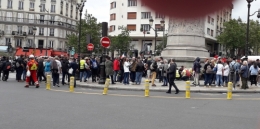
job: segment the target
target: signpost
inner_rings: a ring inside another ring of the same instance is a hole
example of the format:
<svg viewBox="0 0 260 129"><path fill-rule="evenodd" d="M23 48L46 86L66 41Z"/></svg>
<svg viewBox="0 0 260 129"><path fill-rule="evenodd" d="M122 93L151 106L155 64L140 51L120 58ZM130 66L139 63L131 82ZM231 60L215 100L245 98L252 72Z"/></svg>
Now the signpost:
<svg viewBox="0 0 260 129"><path fill-rule="evenodd" d="M110 39L107 37L102 37L100 41L101 45L105 48L109 48L109 47L111 43Z"/></svg>
<svg viewBox="0 0 260 129"><path fill-rule="evenodd" d="M87 50L89 51L93 51L94 49L94 44L90 43L87 45Z"/></svg>

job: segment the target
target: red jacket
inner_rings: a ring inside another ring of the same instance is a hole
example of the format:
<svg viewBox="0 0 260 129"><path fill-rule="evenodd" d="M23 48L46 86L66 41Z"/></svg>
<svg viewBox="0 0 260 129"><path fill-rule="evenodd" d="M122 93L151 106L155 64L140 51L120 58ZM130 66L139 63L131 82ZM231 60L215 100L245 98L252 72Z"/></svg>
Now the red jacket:
<svg viewBox="0 0 260 129"><path fill-rule="evenodd" d="M116 70L120 70L120 63L116 58L113 63L113 70L118 71Z"/></svg>

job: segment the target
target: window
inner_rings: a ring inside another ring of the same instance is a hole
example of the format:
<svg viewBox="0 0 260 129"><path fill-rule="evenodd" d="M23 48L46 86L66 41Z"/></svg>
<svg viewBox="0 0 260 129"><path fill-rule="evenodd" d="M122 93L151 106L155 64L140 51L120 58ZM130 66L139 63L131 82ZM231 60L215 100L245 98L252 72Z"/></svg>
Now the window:
<svg viewBox="0 0 260 129"><path fill-rule="evenodd" d="M164 18L165 16L161 14L156 12L156 17L154 18Z"/></svg>
<svg viewBox="0 0 260 129"><path fill-rule="evenodd" d="M34 14L29 14L29 23L34 23Z"/></svg>
<svg viewBox="0 0 260 129"><path fill-rule="evenodd" d="M137 0L128 0L128 7L133 6L137 6Z"/></svg>
<svg viewBox="0 0 260 129"><path fill-rule="evenodd" d="M141 12L141 19L149 19L151 16L151 12Z"/></svg>
<svg viewBox="0 0 260 129"><path fill-rule="evenodd" d="M116 20L116 14L114 13L115 14L110 14L110 21L115 20Z"/></svg>
<svg viewBox="0 0 260 129"><path fill-rule="evenodd" d="M5 45L9 45L7 44L11 43L11 38L6 38L5 37L6 41Z"/></svg>
<svg viewBox="0 0 260 129"><path fill-rule="evenodd" d="M29 31L28 30L28 35L33 35L33 27L29 27L28 29Z"/></svg>
<svg viewBox="0 0 260 129"><path fill-rule="evenodd" d="M50 36L54 36L54 28L50 28Z"/></svg>
<svg viewBox="0 0 260 129"><path fill-rule="evenodd" d="M207 28L207 34L210 35L210 30L211 29Z"/></svg>
<svg viewBox="0 0 260 129"><path fill-rule="evenodd" d="M7 12L6 15L6 21L12 21L12 12Z"/></svg>
<svg viewBox="0 0 260 129"><path fill-rule="evenodd" d="M30 9L34 9L34 2L30 2Z"/></svg>
<svg viewBox="0 0 260 129"><path fill-rule="evenodd" d="M142 27L143 31L150 31L150 25L148 24L141 24L141 29Z"/></svg>
<svg viewBox="0 0 260 129"><path fill-rule="evenodd" d="M44 40L38 40L38 48L43 48Z"/></svg>
<svg viewBox="0 0 260 129"><path fill-rule="evenodd" d="M111 25L113 26L110 26L110 30L108 31L112 32L115 31L115 25Z"/></svg>
<svg viewBox="0 0 260 129"><path fill-rule="evenodd" d="M21 10L23 10L23 3L24 5L23 1L19 1L19 5L18 9Z"/></svg>
<svg viewBox="0 0 260 129"><path fill-rule="evenodd" d="M44 28L39 28L39 35L44 35Z"/></svg>
<svg viewBox="0 0 260 129"><path fill-rule="evenodd" d="M8 0L7 8L12 8L12 0Z"/></svg>
<svg viewBox="0 0 260 129"><path fill-rule="evenodd" d="M73 15L73 5L71 5L71 11L70 15L71 19L73 17L72 13Z"/></svg>
<svg viewBox="0 0 260 129"><path fill-rule="evenodd" d="M41 7L40 12L45 12L45 4L41 4Z"/></svg>
<svg viewBox="0 0 260 129"><path fill-rule="evenodd" d="M29 47L33 47L33 40L32 39L28 39L27 47L28 46Z"/></svg>
<svg viewBox="0 0 260 129"><path fill-rule="evenodd" d="M22 39L16 39L16 47L22 47Z"/></svg>
<svg viewBox="0 0 260 129"><path fill-rule="evenodd" d="M51 12L55 13L55 5L51 5Z"/></svg>
<svg viewBox="0 0 260 129"><path fill-rule="evenodd" d="M211 19L211 24L214 25L214 18Z"/></svg>
<svg viewBox="0 0 260 129"><path fill-rule="evenodd" d="M211 19L210 15L209 17L208 15L208 23L210 23Z"/></svg>
<svg viewBox="0 0 260 129"><path fill-rule="evenodd" d="M116 8L116 2L112 2L111 4L110 2L110 9Z"/></svg>
<svg viewBox="0 0 260 129"><path fill-rule="evenodd" d="M0 9L1 7L1 0L0 1Z"/></svg>
<svg viewBox="0 0 260 129"><path fill-rule="evenodd" d="M17 26L17 32L18 34L22 34L22 26Z"/></svg>
<svg viewBox="0 0 260 129"><path fill-rule="evenodd" d="M217 15L217 23L219 20L219 15Z"/></svg>
<svg viewBox="0 0 260 129"><path fill-rule="evenodd" d="M6 34L11 34L12 29L12 25L7 25L6 24L5 29Z"/></svg>
<svg viewBox="0 0 260 129"><path fill-rule="evenodd" d="M40 23L43 24L44 24L44 15L40 15Z"/></svg>
<svg viewBox="0 0 260 129"><path fill-rule="evenodd" d="M68 9L69 11L68 7L68 3L66 3L66 16L68 16Z"/></svg>
<svg viewBox="0 0 260 129"><path fill-rule="evenodd" d="M63 14L63 1L61 4L61 8L60 6L61 9L60 14Z"/></svg>
<svg viewBox="0 0 260 129"><path fill-rule="evenodd" d="M127 19L136 19L136 12L128 12Z"/></svg>
<svg viewBox="0 0 260 129"><path fill-rule="evenodd" d="M54 43L55 42L51 40L50 42L49 40L49 45L48 46L49 48L53 48Z"/></svg>
<svg viewBox="0 0 260 129"><path fill-rule="evenodd" d="M214 30L211 30L211 36L213 36Z"/></svg>
<svg viewBox="0 0 260 129"><path fill-rule="evenodd" d="M18 13L18 22L23 22L23 13Z"/></svg>
<svg viewBox="0 0 260 129"><path fill-rule="evenodd" d="M56 17L52 16L50 18L50 24L54 24L55 20L55 18Z"/></svg>
<svg viewBox="0 0 260 129"><path fill-rule="evenodd" d="M130 31L136 31L136 25L127 25L127 29Z"/></svg>
<svg viewBox="0 0 260 129"><path fill-rule="evenodd" d="M162 24L155 24L155 29L158 31L163 31L163 29L161 25Z"/></svg>

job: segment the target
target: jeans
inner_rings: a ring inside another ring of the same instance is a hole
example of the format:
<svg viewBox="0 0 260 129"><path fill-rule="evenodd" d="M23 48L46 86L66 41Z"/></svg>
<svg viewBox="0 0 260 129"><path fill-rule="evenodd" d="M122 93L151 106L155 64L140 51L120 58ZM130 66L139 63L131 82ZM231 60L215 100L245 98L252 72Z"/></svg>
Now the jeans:
<svg viewBox="0 0 260 129"><path fill-rule="evenodd" d="M216 75L216 86L223 86L223 84L222 75Z"/></svg>
<svg viewBox="0 0 260 129"><path fill-rule="evenodd" d="M208 73L205 73L204 76L205 76L205 80L204 85L208 85L207 84L211 85L212 81L212 74Z"/></svg>
<svg viewBox="0 0 260 129"><path fill-rule="evenodd" d="M26 72L27 72L24 68L22 75L23 75L22 78L24 81L26 78Z"/></svg>
<svg viewBox="0 0 260 129"><path fill-rule="evenodd" d="M80 71L80 79L79 79L81 83L83 77L85 82L85 79L86 81L87 75L86 71L82 71L81 73Z"/></svg>
<svg viewBox="0 0 260 129"><path fill-rule="evenodd" d="M59 73L54 73L52 74L53 80L53 86L56 86L54 85L59 84Z"/></svg>
<svg viewBox="0 0 260 129"><path fill-rule="evenodd" d="M119 71L117 70L115 70L113 74L113 79L115 82L119 80L117 80L117 75Z"/></svg>
<svg viewBox="0 0 260 129"><path fill-rule="evenodd" d="M129 72L125 72L124 75L124 82L122 83L126 84L129 84Z"/></svg>
<svg viewBox="0 0 260 129"><path fill-rule="evenodd" d="M130 78L132 82L135 82L136 77L134 76L136 76L136 72L131 71L130 74Z"/></svg>
<svg viewBox="0 0 260 129"><path fill-rule="evenodd" d="M23 69L24 68L20 67L16 69L16 80L19 80L17 81L22 80L21 77L23 73Z"/></svg>
<svg viewBox="0 0 260 129"><path fill-rule="evenodd" d="M62 73L62 85L66 84L65 83L65 78L67 74L68 76L68 73L64 71Z"/></svg>
<svg viewBox="0 0 260 129"><path fill-rule="evenodd" d="M143 72L136 72L135 80L136 84L141 84Z"/></svg>
<svg viewBox="0 0 260 129"><path fill-rule="evenodd" d="M166 86L168 85L168 80L167 76L163 76L163 85Z"/></svg>
<svg viewBox="0 0 260 129"><path fill-rule="evenodd" d="M228 80L229 82L228 76L223 76L223 83L228 83Z"/></svg>

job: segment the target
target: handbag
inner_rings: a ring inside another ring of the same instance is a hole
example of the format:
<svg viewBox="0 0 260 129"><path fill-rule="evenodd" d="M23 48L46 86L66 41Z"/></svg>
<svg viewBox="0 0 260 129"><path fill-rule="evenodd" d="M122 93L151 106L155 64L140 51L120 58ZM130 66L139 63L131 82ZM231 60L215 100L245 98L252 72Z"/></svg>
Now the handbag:
<svg viewBox="0 0 260 129"><path fill-rule="evenodd" d="M28 70L27 69L26 76L28 77L32 76L31 75L30 71Z"/></svg>
<svg viewBox="0 0 260 129"><path fill-rule="evenodd" d="M74 73L73 72L73 69L71 67L68 72L70 74Z"/></svg>

